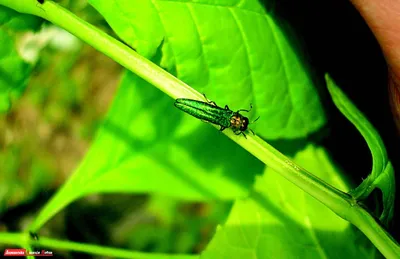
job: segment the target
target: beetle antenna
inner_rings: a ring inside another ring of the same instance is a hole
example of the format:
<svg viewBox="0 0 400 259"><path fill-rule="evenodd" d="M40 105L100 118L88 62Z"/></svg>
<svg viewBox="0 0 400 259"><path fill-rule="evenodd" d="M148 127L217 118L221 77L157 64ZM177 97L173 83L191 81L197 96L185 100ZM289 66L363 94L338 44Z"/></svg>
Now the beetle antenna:
<svg viewBox="0 0 400 259"><path fill-rule="evenodd" d="M243 109L238 110L237 112L242 112L242 111L246 112L250 112L251 111L253 107L251 103L250 105L250 109L249 110Z"/></svg>
<svg viewBox="0 0 400 259"><path fill-rule="evenodd" d="M251 124L255 123L260 117L259 115L254 121L249 124Z"/></svg>

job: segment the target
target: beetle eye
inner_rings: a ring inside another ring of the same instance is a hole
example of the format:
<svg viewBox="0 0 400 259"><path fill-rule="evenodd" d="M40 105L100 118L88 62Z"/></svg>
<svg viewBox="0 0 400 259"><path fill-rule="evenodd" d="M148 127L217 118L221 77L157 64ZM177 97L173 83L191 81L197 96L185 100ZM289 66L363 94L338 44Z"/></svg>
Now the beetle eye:
<svg viewBox="0 0 400 259"><path fill-rule="evenodd" d="M243 119L243 122L240 128L241 131L245 131L247 129L249 122L247 118L245 116Z"/></svg>

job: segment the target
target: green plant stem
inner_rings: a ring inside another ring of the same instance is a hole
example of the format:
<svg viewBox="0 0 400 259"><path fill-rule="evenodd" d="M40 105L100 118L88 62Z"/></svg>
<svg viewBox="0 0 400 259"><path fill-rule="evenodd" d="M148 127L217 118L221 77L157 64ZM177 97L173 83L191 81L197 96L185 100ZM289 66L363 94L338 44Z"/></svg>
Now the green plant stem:
<svg viewBox="0 0 400 259"><path fill-rule="evenodd" d="M320 179L316 177L290 160L270 145L257 137L248 138L249 141L254 143L246 146L247 150L284 177L324 204L339 216L356 226L360 231L364 233L380 252L387 258L400 258L400 246L364 208L359 205L353 197L329 185Z"/></svg>
<svg viewBox="0 0 400 259"><path fill-rule="evenodd" d="M250 136L246 139L235 135L229 131L223 131L226 135L267 165L309 194L324 204L339 216L347 220L359 228L373 243L386 258L400 258L400 249L398 245L363 208L359 206L353 197L329 185L294 163L278 151L257 136ZM51 1L46 0L44 4L40 5L33 0L21 0L17 1L5 0L0 0L0 3L23 13L27 13L39 16L63 28L116 61L123 66L152 84L173 98L182 97L201 100L202 95L178 79L143 57L127 46L87 23ZM46 221L41 222L35 222L35 228L41 227ZM57 243L61 246L65 243Z"/></svg>
<svg viewBox="0 0 400 259"><path fill-rule="evenodd" d="M25 246L29 241L29 237L28 234L24 233L10 233L0 232L0 244L12 244L17 245L21 247Z"/></svg>
<svg viewBox="0 0 400 259"><path fill-rule="evenodd" d="M386 258L400 258L400 251L399 244L393 238L390 234L386 232L384 228L380 225L378 223L368 212L357 205L353 210L353 218L352 223L366 235L369 239Z"/></svg>
<svg viewBox="0 0 400 259"><path fill-rule="evenodd" d="M36 0L20 0L16 1L6 0L0 0L0 4L11 8L19 12L39 16L68 31L75 36L79 38L106 55L155 86L170 96L174 98L178 96L202 99L202 95L184 83L155 64L140 55L127 45L119 41L78 17L64 8L52 1L46 0L43 4L39 4Z"/></svg>
<svg viewBox="0 0 400 259"><path fill-rule="evenodd" d="M45 247L50 250L52 248L59 250L66 250L98 255L115 257L122 258L149 259L192 259L199 258L199 255L172 254L150 253L139 252L96 245L87 244L79 243L68 241L63 241L51 238L41 237L38 241L30 240L27 233L0 233L0 243L7 244L16 244L21 247L25 246L29 241L31 246L38 246Z"/></svg>

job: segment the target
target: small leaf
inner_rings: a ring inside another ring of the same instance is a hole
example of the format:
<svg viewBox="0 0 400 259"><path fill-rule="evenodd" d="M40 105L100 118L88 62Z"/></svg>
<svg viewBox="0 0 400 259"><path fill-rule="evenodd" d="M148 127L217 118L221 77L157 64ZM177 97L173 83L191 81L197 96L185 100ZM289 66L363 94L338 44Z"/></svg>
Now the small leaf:
<svg viewBox="0 0 400 259"><path fill-rule="evenodd" d="M218 228L217 232L207 248L202 254L201 258L207 259L212 258L326 258L374 258L375 253L372 244L348 222L342 219L314 198L297 187L270 168L267 168L262 176L257 179L254 192L249 198L238 200L233 207L226 223ZM309 145L304 149L296 154L294 161L309 171L317 173L320 178L342 190L347 190L348 188L332 164L325 150L321 147Z"/></svg>
<svg viewBox="0 0 400 259"><path fill-rule="evenodd" d="M318 94L310 76L277 21L265 9L258 0L198 0L194 1L184 0L167 1L157 0L110 1L90 0L89 2L102 14L117 34L140 54L148 58L154 58L158 47L163 41L160 65L197 90L207 95L210 99L223 106L226 104L234 110L248 107L252 102L254 107L252 117L262 116L254 126L258 134L268 139L291 138L301 138L320 129L326 121Z"/></svg>
<svg viewBox="0 0 400 259"><path fill-rule="evenodd" d="M379 188L383 194L383 211L379 218L386 225L393 215L395 191L394 169L391 163L388 159L387 153L383 142L376 130L368 120L352 103L348 98L328 75L327 73L325 77L329 91L336 106L341 112L357 129L366 141L372 155L373 164L372 171L364 181L355 189L350 192L356 199L365 199L375 188Z"/></svg>

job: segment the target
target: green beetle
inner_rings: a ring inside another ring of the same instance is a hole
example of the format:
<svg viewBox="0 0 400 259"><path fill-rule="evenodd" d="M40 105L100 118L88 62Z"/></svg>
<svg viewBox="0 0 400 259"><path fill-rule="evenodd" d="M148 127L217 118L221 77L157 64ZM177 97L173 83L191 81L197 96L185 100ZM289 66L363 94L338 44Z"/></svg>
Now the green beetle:
<svg viewBox="0 0 400 259"><path fill-rule="evenodd" d="M174 105L181 110L197 118L220 126L220 132L227 128L231 128L236 135L243 134L244 138L247 136L243 133L248 129L254 134L254 132L247 126L250 124L248 118L240 114L240 112L250 112L252 108L251 104L249 110L241 109L235 112L229 109L228 105L225 106L225 108L219 107L215 102L208 100L206 96L203 94L207 102L183 98L176 99ZM255 121L251 122L253 123L259 119L259 116Z"/></svg>

